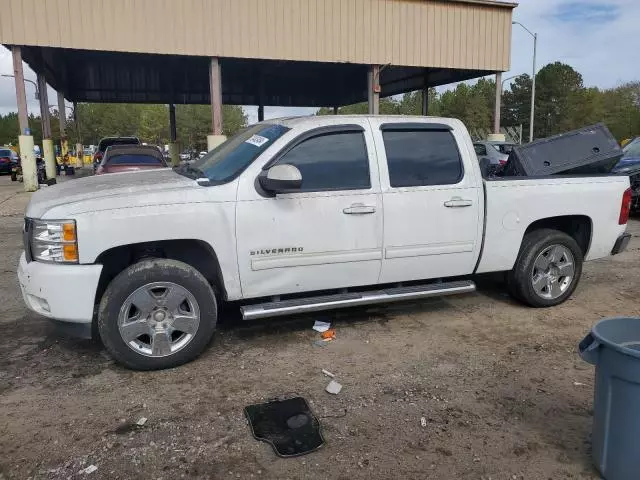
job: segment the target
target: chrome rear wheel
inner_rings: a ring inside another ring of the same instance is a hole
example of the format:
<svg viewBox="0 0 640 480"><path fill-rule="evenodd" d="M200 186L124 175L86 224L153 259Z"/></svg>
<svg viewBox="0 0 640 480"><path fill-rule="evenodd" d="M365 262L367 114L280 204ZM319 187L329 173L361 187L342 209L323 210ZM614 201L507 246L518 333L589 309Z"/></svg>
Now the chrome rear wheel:
<svg viewBox="0 0 640 480"><path fill-rule="evenodd" d="M546 248L539 254L534 263L531 280L534 291L542 298L551 300L559 298L570 286L575 274L575 260L571 251L566 247L562 245L551 245Z"/></svg>

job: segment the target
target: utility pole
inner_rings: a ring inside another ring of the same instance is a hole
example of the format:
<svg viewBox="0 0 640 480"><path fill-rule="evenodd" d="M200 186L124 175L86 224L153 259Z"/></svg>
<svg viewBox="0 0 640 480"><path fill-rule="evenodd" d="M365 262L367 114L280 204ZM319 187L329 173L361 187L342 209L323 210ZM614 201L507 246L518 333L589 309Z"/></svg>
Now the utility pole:
<svg viewBox="0 0 640 480"><path fill-rule="evenodd" d="M516 24L520 26L528 33L533 37L533 60L532 83L531 105L530 112L530 126L529 141L532 142L534 138L534 124L535 102L536 76L536 65L537 43L537 33L532 32L520 22L514 21L513 20L512 24Z"/></svg>

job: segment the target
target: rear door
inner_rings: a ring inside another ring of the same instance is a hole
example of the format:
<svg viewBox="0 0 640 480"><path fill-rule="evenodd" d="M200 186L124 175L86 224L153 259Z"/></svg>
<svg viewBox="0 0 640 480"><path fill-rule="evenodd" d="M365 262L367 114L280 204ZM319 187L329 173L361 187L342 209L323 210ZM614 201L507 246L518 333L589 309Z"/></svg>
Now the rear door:
<svg viewBox="0 0 640 480"><path fill-rule="evenodd" d="M483 213L482 181L478 174L480 170L471 163L477 161L469 141L460 122L443 120L439 123L420 121L412 123L398 119L370 119L380 167L380 177L384 208L383 261L380 283L466 275L473 272L480 251ZM455 129L458 124L462 130Z"/></svg>

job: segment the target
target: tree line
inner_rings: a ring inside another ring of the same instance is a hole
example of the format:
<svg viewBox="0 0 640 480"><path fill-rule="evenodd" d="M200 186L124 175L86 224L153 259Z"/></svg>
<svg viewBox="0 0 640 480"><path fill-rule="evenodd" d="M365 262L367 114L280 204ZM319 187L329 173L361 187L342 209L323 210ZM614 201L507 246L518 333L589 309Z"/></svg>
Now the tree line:
<svg viewBox="0 0 640 480"><path fill-rule="evenodd" d="M570 66L559 62L545 65L536 75L536 102L534 134L537 139L603 121L619 141L640 134L640 81L629 82L608 90L584 86L582 75ZM163 145L169 142L168 105L113 104L77 104L78 124L74 123L72 116L66 118L69 143L97 144L103 136L136 135L145 143ZM429 115L458 118L464 122L471 131L489 131L493 128L495 99L495 80L483 77L474 84L460 83L454 88L440 93L433 89L429 90ZM211 131L211 111L209 105L176 105L177 135L181 148L206 149L206 137ZM531 82L531 75L524 74L515 78L502 95L501 126L522 126L525 133L529 130ZM411 92L401 96L380 99L380 114L421 115L422 92ZM223 105L223 133L230 136L247 125L247 117L241 106ZM16 113L0 116L0 145L17 144L18 120ZM368 106L365 102L339 108L340 114L366 114ZM30 115L29 123L37 145L42 137L40 116ZM59 142L58 114L53 110L51 121L54 142ZM317 114L333 114L333 109L321 108Z"/></svg>
<svg viewBox="0 0 640 480"><path fill-rule="evenodd" d="M640 81L629 82L613 88L605 89L584 86L582 75L570 66L559 62L545 65L536 75L536 103L534 123L534 138L542 138L603 121L619 141L640 134ZM458 118L471 130L488 131L493 130L495 105L495 79L483 78L472 85L460 83L453 89L440 93L433 89L429 90L429 115ZM524 132L529 132L532 79L530 75L524 74L515 78L502 94L501 125L515 127L522 125ZM422 110L422 91L403 94L400 98L382 98L380 104L380 114L393 114L420 115ZM340 108L338 114L367 114L367 103L360 103ZM317 114L333 114L333 109L323 108Z"/></svg>
<svg viewBox="0 0 640 480"><path fill-rule="evenodd" d="M72 114L66 118L66 133L70 146L80 142L86 145L97 145L100 139L107 136L137 136L144 143L163 145L169 143L169 105L119 104L83 104L77 104L76 123ZM176 130L178 142L183 149L206 150L207 136L212 130L211 108L207 105L176 105ZM223 105L223 134L232 135L247 125L247 117L241 106ZM17 113L13 112L0 117L0 145L17 145L19 128ZM29 125L36 144L40 144L42 136L42 125L40 117L30 114ZM58 114L57 110L52 110L51 115L52 138L55 144L59 144L60 136Z"/></svg>

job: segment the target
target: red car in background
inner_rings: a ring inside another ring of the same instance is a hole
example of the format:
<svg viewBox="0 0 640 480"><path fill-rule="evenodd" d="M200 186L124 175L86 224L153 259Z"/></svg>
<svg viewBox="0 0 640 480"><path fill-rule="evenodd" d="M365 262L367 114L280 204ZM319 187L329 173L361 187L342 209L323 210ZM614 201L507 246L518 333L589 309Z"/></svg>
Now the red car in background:
<svg viewBox="0 0 640 480"><path fill-rule="evenodd" d="M97 175L102 174L146 170L151 169L166 168L167 164L160 150L154 146L130 145L115 145L107 148L101 161L96 171Z"/></svg>

